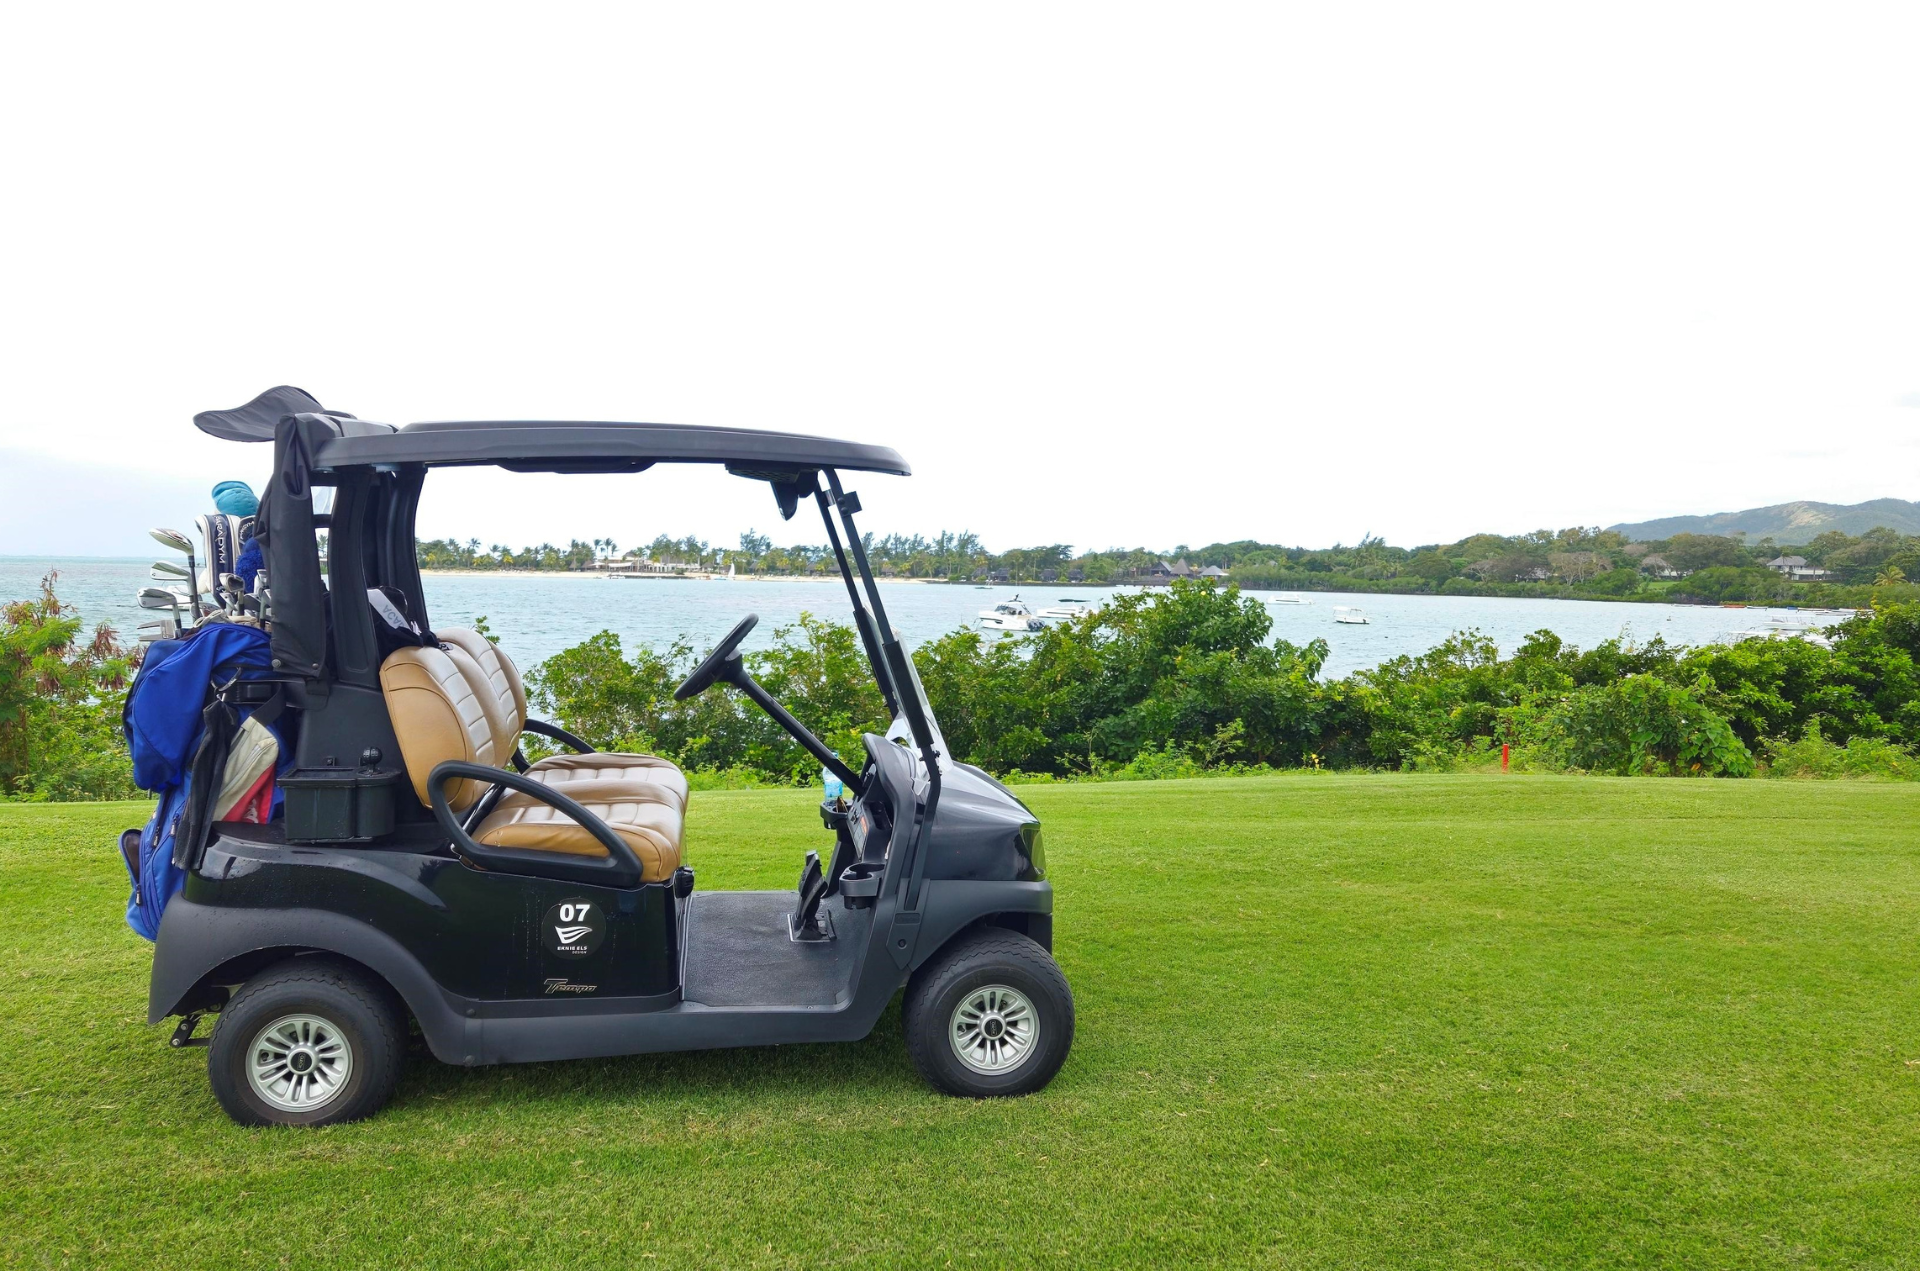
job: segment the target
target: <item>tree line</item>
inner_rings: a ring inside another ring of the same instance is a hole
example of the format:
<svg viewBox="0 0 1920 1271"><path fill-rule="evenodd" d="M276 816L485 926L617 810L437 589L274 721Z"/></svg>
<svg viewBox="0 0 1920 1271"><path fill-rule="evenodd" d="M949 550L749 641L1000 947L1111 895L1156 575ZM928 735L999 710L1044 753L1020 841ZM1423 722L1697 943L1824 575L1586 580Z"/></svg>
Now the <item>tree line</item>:
<svg viewBox="0 0 1920 1271"><path fill-rule="evenodd" d="M977 534L963 531L935 535L865 535L862 542L876 570L886 576L944 580L1109 585L1165 581L1163 566L1215 567L1240 586L1261 589L1552 597L1709 603L1783 603L1855 607L1880 599L1920 600L1920 538L1881 527L1857 536L1829 531L1803 546L1782 548L1771 540L1685 533L1657 541L1630 542L1621 534L1590 526L1509 536L1479 534L1451 543L1398 548L1372 536L1350 545L1306 549L1247 541L1158 550L1113 548L1076 553L1064 543L991 552ZM501 543L483 550L478 539L419 541L419 563L427 569L585 570L597 563L647 561L750 574L810 575L834 569L831 551L822 544L775 545L768 536L749 530L730 548L695 537L660 535L649 543L622 550L611 538L512 549ZM1769 562L1799 557L1798 573Z"/></svg>

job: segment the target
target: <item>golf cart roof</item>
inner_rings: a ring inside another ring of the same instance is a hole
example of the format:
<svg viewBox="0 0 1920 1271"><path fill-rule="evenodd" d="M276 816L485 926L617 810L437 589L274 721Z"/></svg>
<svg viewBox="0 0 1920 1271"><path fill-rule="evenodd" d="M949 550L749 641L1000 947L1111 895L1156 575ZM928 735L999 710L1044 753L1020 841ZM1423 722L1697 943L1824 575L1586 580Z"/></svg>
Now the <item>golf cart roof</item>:
<svg viewBox="0 0 1920 1271"><path fill-rule="evenodd" d="M457 421L413 423L391 430L344 436L323 443L313 458L317 468L375 464L422 463L432 466L492 464L514 469L549 471L635 470L659 462L712 462L744 469L836 468L910 475L908 464L892 448L813 436L758 430L638 422L540 421Z"/></svg>
<svg viewBox="0 0 1920 1271"><path fill-rule="evenodd" d="M311 456L317 470L370 465L423 464L431 466L492 465L523 471L598 472L636 471L660 462L721 463L742 474L775 476L809 469L828 468L910 475L910 468L893 448L801 434L734 428L639 422L528 420L442 421L392 425L325 410L303 390L283 386L266 392L240 408L196 414L195 423L205 432L231 440L270 441L280 420L287 416L316 416L330 425Z"/></svg>

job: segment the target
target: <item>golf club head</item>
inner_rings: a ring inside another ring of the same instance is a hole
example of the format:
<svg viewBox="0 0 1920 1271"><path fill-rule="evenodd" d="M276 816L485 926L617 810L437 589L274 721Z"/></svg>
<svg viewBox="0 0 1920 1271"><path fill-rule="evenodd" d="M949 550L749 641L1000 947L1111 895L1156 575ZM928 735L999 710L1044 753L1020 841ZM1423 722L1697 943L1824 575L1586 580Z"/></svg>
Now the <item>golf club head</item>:
<svg viewBox="0 0 1920 1271"><path fill-rule="evenodd" d="M183 566L165 561L155 561L152 566L153 576L158 577L164 576L183 580L189 577L188 570Z"/></svg>
<svg viewBox="0 0 1920 1271"><path fill-rule="evenodd" d="M151 537L157 542L183 554L191 554L194 546L186 536L175 530L164 528L154 528L149 531Z"/></svg>
<svg viewBox="0 0 1920 1271"><path fill-rule="evenodd" d="M177 638L178 632L178 624L172 617L141 623L137 628L139 642L146 643Z"/></svg>
<svg viewBox="0 0 1920 1271"><path fill-rule="evenodd" d="M241 576L235 573L228 572L221 575L220 580L222 589L234 596L246 594L247 590L245 583Z"/></svg>
<svg viewBox="0 0 1920 1271"><path fill-rule="evenodd" d="M174 609L182 607L186 604L186 597L178 592L167 588L150 587L141 589L138 598L140 606L147 609Z"/></svg>

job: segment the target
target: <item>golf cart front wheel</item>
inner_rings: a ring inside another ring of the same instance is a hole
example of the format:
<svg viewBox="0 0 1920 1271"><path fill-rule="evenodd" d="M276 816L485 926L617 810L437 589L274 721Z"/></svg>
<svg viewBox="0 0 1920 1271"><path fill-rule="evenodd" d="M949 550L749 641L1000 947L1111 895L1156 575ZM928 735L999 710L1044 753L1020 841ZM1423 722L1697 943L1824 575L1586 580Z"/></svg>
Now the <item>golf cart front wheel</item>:
<svg viewBox="0 0 1920 1271"><path fill-rule="evenodd" d="M1051 956L1035 942L1015 932L988 928L943 950L916 973L905 999L904 1020L909 1053L924 1078L937 1089L962 1097L1013 1096L1044 1088L1063 1064L1071 1045L1074 1027L1073 997L1065 979Z"/></svg>
<svg viewBox="0 0 1920 1271"><path fill-rule="evenodd" d="M209 1078L217 1100L239 1124L319 1126L370 1116L388 1101L398 1081L405 1025L390 991L349 967L316 958L298 958L279 964L244 985L221 1013L209 1046Z"/></svg>

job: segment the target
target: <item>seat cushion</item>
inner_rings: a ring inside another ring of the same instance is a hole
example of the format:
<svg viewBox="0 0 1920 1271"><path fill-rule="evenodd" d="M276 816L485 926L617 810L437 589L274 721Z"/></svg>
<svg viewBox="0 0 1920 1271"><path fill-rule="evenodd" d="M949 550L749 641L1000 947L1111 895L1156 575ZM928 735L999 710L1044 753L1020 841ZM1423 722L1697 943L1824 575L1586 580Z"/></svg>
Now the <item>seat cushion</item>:
<svg viewBox="0 0 1920 1271"><path fill-rule="evenodd" d="M471 685L479 671L460 649L444 650L428 646L397 649L384 660L379 674L385 702L409 777L422 804L428 804L427 778L435 766L448 759L495 766L500 763L491 716ZM448 782L448 801L455 810L465 809L487 787L470 781Z"/></svg>
<svg viewBox="0 0 1920 1271"><path fill-rule="evenodd" d="M563 793L602 820L632 848L642 865L643 882L666 882L681 863L684 816L681 802L662 786L628 781L571 780L564 784ZM605 858L609 852L591 833L562 812L526 794L509 791L473 835L485 845Z"/></svg>
<svg viewBox="0 0 1920 1271"><path fill-rule="evenodd" d="M570 795L576 783L612 781L656 786L671 795L684 814L688 797L688 782L680 769L669 760L651 755L597 752L585 754L562 754L543 759L532 765L527 774L547 784L560 787Z"/></svg>

